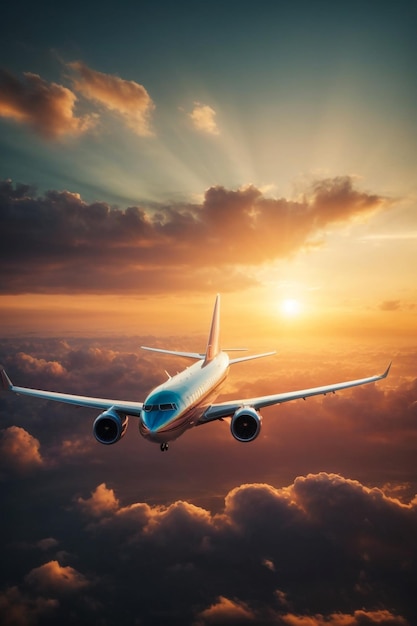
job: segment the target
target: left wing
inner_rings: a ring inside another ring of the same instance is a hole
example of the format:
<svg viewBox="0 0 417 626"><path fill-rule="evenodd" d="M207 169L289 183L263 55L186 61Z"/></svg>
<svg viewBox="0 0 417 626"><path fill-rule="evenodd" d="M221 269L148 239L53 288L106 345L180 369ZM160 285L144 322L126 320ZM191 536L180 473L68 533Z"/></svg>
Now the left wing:
<svg viewBox="0 0 417 626"><path fill-rule="evenodd" d="M286 402L297 399L305 399L312 396L320 395L324 395L344 389L375 382L387 377L391 366L391 362L384 373L379 375L335 384L296 391L277 394L246 399L235 400L211 405L200 418L199 423L203 424L211 421L227 417L231 417L237 410L245 406L252 407L257 410L269 406Z"/></svg>
<svg viewBox="0 0 417 626"><path fill-rule="evenodd" d="M101 409L106 410L112 407L116 410L131 416L139 416L144 403L136 402L132 402L92 397L75 395L55 392L51 392L16 386L12 384L4 369L0 370L3 388L20 395L25 395L58 402L70 404L83 407Z"/></svg>

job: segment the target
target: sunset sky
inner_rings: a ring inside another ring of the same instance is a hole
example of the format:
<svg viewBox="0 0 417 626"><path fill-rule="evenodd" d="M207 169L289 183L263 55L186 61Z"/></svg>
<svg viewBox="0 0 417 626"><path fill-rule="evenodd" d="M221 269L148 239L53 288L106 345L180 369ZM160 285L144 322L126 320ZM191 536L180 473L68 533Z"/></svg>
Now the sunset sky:
<svg viewBox="0 0 417 626"><path fill-rule="evenodd" d="M380 373L393 360L390 378L376 386L265 410L261 436L248 446L233 441L226 423L216 423L186 434L164 455L141 439L133 419L124 439L113 447L99 446L90 434L95 413L1 394L0 474L3 564L0 568L0 620L4 626L42 624L276 624L282 626L413 626L417 621L414 584L417 577L417 339L417 11L414 1L383 2L177 1L30 3L17 0L3 8L0 26L0 358L15 384L68 392L142 400L151 388L184 365L179 360L140 353L143 342L174 349L203 350L215 294L222 293L222 345L278 352L272 359L235 366L224 389L224 398L284 391Z"/></svg>

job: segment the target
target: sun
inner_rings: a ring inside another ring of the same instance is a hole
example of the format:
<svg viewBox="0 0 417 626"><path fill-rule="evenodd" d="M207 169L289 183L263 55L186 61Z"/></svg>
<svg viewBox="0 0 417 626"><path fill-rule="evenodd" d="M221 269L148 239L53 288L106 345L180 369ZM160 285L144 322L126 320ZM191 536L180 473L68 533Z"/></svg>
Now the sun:
<svg viewBox="0 0 417 626"><path fill-rule="evenodd" d="M301 311L301 305L299 300L292 298L287 298L282 301L280 306L281 314L288 318L293 318L299 315Z"/></svg>

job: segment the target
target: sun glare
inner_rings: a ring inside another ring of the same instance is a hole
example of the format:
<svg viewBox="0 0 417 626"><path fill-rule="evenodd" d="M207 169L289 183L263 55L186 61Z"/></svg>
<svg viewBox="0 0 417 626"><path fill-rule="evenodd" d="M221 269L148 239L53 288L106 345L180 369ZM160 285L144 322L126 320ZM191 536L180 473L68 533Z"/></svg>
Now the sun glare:
<svg viewBox="0 0 417 626"><path fill-rule="evenodd" d="M287 298L282 301L280 309L282 314L286 317L290 318L298 316L301 310L301 306L299 301L295 299L291 298Z"/></svg>

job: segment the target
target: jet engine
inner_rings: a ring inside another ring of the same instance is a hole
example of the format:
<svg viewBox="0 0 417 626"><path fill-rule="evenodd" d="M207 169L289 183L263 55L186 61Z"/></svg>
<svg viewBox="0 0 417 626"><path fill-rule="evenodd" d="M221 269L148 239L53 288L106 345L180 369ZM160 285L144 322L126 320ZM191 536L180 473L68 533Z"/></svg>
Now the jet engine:
<svg viewBox="0 0 417 626"><path fill-rule="evenodd" d="M93 426L93 434L97 441L103 444L108 445L118 442L125 434L128 424L128 417L125 415L118 412L112 407L98 416L95 420Z"/></svg>
<svg viewBox="0 0 417 626"><path fill-rule="evenodd" d="M253 407L243 407L235 412L232 418L230 427L233 437L240 442L249 442L254 440L260 433L262 421L262 417Z"/></svg>

